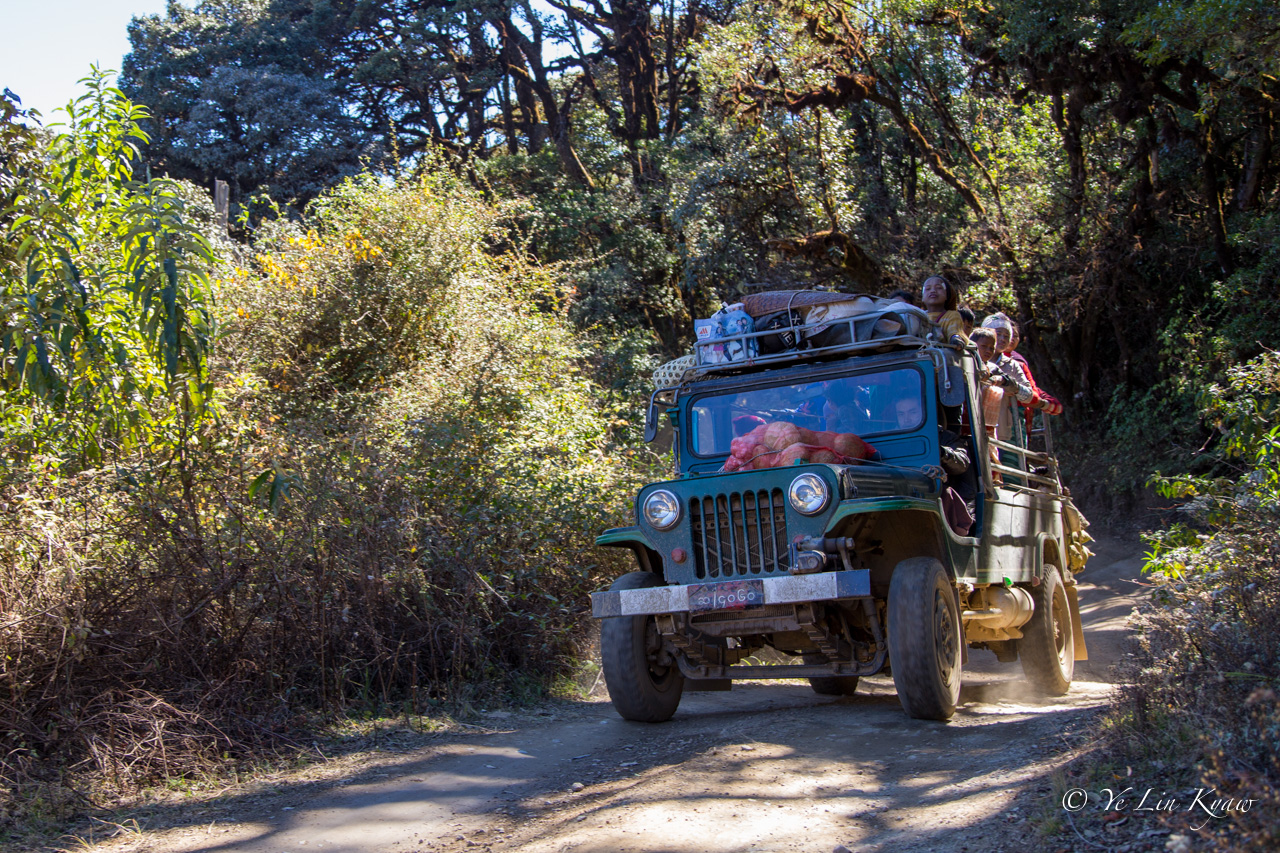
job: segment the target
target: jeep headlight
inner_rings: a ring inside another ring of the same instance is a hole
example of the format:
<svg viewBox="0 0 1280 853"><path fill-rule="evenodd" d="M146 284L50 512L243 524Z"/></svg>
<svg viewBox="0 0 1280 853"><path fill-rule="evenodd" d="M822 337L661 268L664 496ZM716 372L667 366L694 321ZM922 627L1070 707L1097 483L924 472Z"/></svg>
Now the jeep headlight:
<svg viewBox="0 0 1280 853"><path fill-rule="evenodd" d="M676 525L681 516L681 507L680 502L676 495L670 491L663 489L652 491L645 499L642 510L646 521L657 530L667 530Z"/></svg>
<svg viewBox="0 0 1280 853"><path fill-rule="evenodd" d="M822 511L828 504L830 497L830 490L825 480L816 474L812 473L804 473L794 479L788 490L788 498L793 508L798 512L805 515L814 515Z"/></svg>

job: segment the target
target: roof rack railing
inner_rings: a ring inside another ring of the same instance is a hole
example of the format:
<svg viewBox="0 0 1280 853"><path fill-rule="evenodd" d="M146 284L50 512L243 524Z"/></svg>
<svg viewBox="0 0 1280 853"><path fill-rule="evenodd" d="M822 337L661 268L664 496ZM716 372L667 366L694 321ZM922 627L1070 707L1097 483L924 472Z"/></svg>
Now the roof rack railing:
<svg viewBox="0 0 1280 853"><path fill-rule="evenodd" d="M822 356L877 351L892 347L926 347L944 345L939 328L930 324L924 335L905 334L874 336L859 340L856 324L865 324L867 320L891 319L892 312L878 312L870 316L862 315L807 324L788 325L775 329L735 334L697 342L695 346L696 371L702 374L730 372L760 366L805 360ZM815 336L842 327L848 328L848 340L838 343L801 349L797 347L761 355L747 355L752 352L759 352L761 339L778 336L783 333L794 334L797 342L812 341Z"/></svg>

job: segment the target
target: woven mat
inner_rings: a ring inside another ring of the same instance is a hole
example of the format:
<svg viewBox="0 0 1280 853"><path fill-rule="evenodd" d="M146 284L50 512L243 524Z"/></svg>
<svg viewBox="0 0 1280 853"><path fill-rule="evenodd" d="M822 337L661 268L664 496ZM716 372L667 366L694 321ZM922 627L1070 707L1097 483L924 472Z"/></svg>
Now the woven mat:
<svg viewBox="0 0 1280 853"><path fill-rule="evenodd" d="M859 294L852 294L807 290L781 290L746 295L742 301L744 311L753 318L763 316L792 308L843 302L857 298Z"/></svg>
<svg viewBox="0 0 1280 853"><path fill-rule="evenodd" d="M700 374L695 355L690 354L668 362L658 367L653 374L653 380L655 388L663 388L676 386L681 384L688 379Z"/></svg>

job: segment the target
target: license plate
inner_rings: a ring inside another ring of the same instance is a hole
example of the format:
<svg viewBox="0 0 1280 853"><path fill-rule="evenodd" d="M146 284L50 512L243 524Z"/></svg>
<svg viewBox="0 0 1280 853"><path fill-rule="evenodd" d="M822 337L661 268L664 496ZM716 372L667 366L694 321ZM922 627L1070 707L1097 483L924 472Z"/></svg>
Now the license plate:
<svg viewBox="0 0 1280 853"><path fill-rule="evenodd" d="M688 589L689 608L691 612L699 612L717 610L738 610L759 607L765 605L763 581L758 579L750 579L706 584L690 585Z"/></svg>

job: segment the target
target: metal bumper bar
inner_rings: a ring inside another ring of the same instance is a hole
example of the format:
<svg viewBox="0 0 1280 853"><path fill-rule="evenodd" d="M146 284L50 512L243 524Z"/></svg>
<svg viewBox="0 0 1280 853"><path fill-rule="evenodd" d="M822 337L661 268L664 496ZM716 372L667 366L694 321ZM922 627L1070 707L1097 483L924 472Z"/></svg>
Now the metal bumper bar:
<svg viewBox="0 0 1280 853"><path fill-rule="evenodd" d="M829 600L862 598L870 595L870 571L866 569L763 578L764 604L787 604ZM689 586L673 586L598 592L592 594L592 616L597 618L689 612Z"/></svg>

